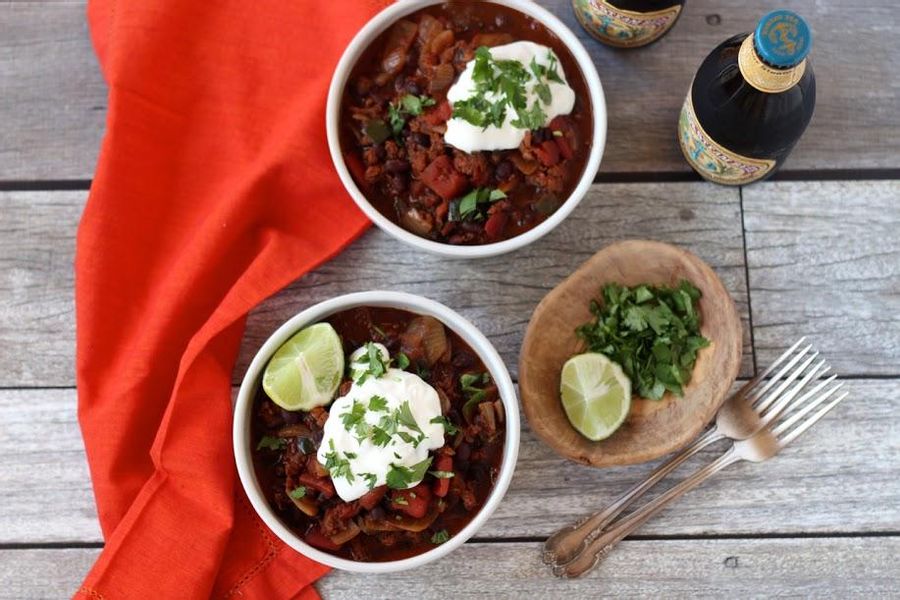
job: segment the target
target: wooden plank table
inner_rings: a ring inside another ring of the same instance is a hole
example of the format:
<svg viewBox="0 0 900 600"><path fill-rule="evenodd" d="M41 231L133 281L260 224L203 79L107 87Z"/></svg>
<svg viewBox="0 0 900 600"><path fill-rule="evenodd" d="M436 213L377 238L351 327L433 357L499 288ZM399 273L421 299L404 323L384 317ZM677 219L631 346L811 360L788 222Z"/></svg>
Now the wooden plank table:
<svg viewBox="0 0 900 600"><path fill-rule="evenodd" d="M900 19L891 0L797 0L789 5L811 21L816 37L813 55L819 82L818 110L808 132L776 180L736 190L699 182L681 158L674 135L676 115L693 71L706 52L728 35L749 29L760 14L781 1L691 0L674 31L651 49L623 52L601 47L577 27L566 0L543 1L580 35L595 59L606 90L611 118L607 151L597 181L575 214L547 237L514 255L474 262L452 262L408 252L379 231L371 230L339 257L293 284L252 312L235 373L236 381L261 341L286 318L319 300L346 292L383 287L421 293L448 304L476 323L493 341L514 373L524 327L542 296L600 247L614 240L635 237L663 240L691 248L714 267L737 302L745 327L743 378L751 376L800 335L809 335L846 380L853 396L793 447L765 466L738 465L685 497L620 546L603 565L582 581L556 581L539 561L539 543L556 528L612 500L653 466L597 470L565 462L525 429L516 474L506 499L483 529L448 560L413 572L377 577L333 573L318 585L325 598L512 598L528 594L543 597L898 597L900 593L900 480L900 240L900 81L893 74L900 55ZM0 3L0 378L0 598L62 598L74 592L103 545L76 416L72 263L75 230L85 200L106 113L105 89L88 42L83 2L13 2ZM696 465L713 458L720 445L695 458ZM390 270L373 258L394 256Z"/></svg>

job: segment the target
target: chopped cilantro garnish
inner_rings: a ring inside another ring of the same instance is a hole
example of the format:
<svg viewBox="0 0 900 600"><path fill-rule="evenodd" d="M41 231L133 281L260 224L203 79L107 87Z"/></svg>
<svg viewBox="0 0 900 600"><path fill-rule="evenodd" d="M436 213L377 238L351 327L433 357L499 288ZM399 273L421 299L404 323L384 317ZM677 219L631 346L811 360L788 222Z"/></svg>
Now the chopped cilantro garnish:
<svg viewBox="0 0 900 600"><path fill-rule="evenodd" d="M282 438L272 436L264 435L258 443L256 449L279 450L283 448L286 444L286 440Z"/></svg>
<svg viewBox="0 0 900 600"><path fill-rule="evenodd" d="M365 370L357 369L355 375L355 383L361 384L370 376L378 378L384 375L387 370L387 366L377 345L371 342L367 342L365 345L366 352L355 361L361 365L365 365Z"/></svg>
<svg viewBox="0 0 900 600"><path fill-rule="evenodd" d="M430 423L434 423L443 425L446 435L454 435L460 430L454 425L445 417L441 415L442 416L437 416L431 419Z"/></svg>
<svg viewBox="0 0 900 600"><path fill-rule="evenodd" d="M307 492L306 487L301 485L296 488L289 493L289 496L293 499L301 499L305 497Z"/></svg>
<svg viewBox="0 0 900 600"><path fill-rule="evenodd" d="M541 106L552 104L552 94L549 82L565 83L557 71L558 61L552 52L548 53L548 65L541 65L533 58L528 69L519 61L494 59L487 47L479 47L475 54L472 78L475 88L474 94L468 98L454 102L452 116L466 121L475 126L486 128L492 126L500 127L504 124L508 108L515 112L517 118L510 122L514 127L533 130L543 127L547 117ZM535 81L533 88L539 100L528 107L527 102L526 84Z"/></svg>
<svg viewBox="0 0 900 600"><path fill-rule="evenodd" d="M442 544L446 542L450 539L450 535L446 529L442 529L431 536L430 540L432 544L438 545Z"/></svg>
<svg viewBox="0 0 900 600"><path fill-rule="evenodd" d="M404 401L397 411L397 420L399 424L417 433L423 433L412 413L409 401Z"/></svg>
<svg viewBox="0 0 900 600"><path fill-rule="evenodd" d="M700 333L701 317L695 305L702 293L690 282L683 280L674 288L643 285L632 288L610 283L602 288L603 303L592 302L593 321L578 328L577 333L587 344L591 351L602 353L619 364L631 380L637 394L645 398L659 400L667 390L679 396L683 394L683 387L690 381L698 351L710 344Z"/></svg>
<svg viewBox="0 0 900 600"><path fill-rule="evenodd" d="M419 463L410 467L392 464L391 465L386 477L387 486L393 489L406 489L412 485L421 482L433 459L429 457Z"/></svg>
<svg viewBox="0 0 900 600"><path fill-rule="evenodd" d="M369 490L373 490L377 482L377 478L375 474L371 473L361 473L360 476L364 479Z"/></svg>
<svg viewBox="0 0 900 600"><path fill-rule="evenodd" d="M507 197L507 196L501 189L481 188L475 188L464 196L460 198L452 200L449 207L449 218L451 221L474 220L481 220L485 218L485 206Z"/></svg>
<svg viewBox="0 0 900 600"><path fill-rule="evenodd" d="M368 406L369 410L374 412L383 411L387 411L387 399L379 395L375 395L370 398Z"/></svg>
<svg viewBox="0 0 900 600"><path fill-rule="evenodd" d="M329 439L330 447L330 451L325 456L326 460L325 467L329 472L330 476L334 479L342 477L347 479L350 484L354 481L354 476L351 470L350 464L348 459L357 457L352 453L348 453L343 457L335 450L334 441Z"/></svg>
<svg viewBox="0 0 900 600"><path fill-rule="evenodd" d="M404 128L408 116L417 116L422 114L424 108L435 105L435 100L426 96L418 96L407 94L401 98L397 105L390 104L388 108L389 121L394 135L398 136Z"/></svg>
<svg viewBox="0 0 900 600"><path fill-rule="evenodd" d="M486 372L477 374L467 373L460 376L460 384L464 394L467 399L462 410L464 415L467 419L471 419L471 414L475 407L486 398L486 391L482 388L476 387L476 384L486 384L490 382L490 375Z"/></svg>
<svg viewBox="0 0 900 600"><path fill-rule="evenodd" d="M396 363L398 369L405 370L409 366L410 362L408 357L405 353L401 352L396 355Z"/></svg>
<svg viewBox="0 0 900 600"><path fill-rule="evenodd" d="M346 430L350 431L360 423L364 421L366 410L366 406L359 402L355 401L351 405L351 410L340 415L340 417Z"/></svg>

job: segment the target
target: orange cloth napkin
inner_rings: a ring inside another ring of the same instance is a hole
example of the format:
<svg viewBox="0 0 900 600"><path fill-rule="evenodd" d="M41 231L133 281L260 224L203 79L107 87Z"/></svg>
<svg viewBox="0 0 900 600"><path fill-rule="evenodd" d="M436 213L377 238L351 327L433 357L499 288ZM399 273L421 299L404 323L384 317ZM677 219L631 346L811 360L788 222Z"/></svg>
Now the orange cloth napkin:
<svg viewBox="0 0 900 600"><path fill-rule="evenodd" d="M368 224L341 188L326 147L324 113L328 83L340 54L363 23L388 2L381 0L279 0L153 1L91 0L87 9L93 40L110 88L108 122L97 171L78 232L76 262L77 353L79 413L106 545L77 595L110 600L122 598L317 598L310 583L327 571L274 539L254 514L238 484L231 445L231 375L248 310L265 298L338 252Z"/></svg>

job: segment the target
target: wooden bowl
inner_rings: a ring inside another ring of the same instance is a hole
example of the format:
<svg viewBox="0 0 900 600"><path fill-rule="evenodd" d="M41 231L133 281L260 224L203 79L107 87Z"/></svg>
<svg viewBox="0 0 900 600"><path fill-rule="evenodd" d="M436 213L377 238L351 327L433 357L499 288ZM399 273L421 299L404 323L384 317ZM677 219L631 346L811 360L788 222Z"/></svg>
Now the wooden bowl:
<svg viewBox="0 0 900 600"><path fill-rule="evenodd" d="M519 362L520 394L525 414L533 431L561 455L581 463L600 467L638 463L654 459L680 448L693 439L716 414L739 370L742 351L742 327L734 302L713 270L695 255L674 246L653 241L631 240L610 245L597 253L548 294L535 309L524 339ZM629 286L645 283L674 286L682 279L688 279L703 292L699 307L703 318L701 332L712 344L699 352L691 381L680 398L668 393L658 401L634 397L628 419L612 436L597 443L586 439L571 426L562 407L559 390L562 366L571 356L586 351L586 346L575 334L576 327L592 320L589 304L592 299L599 299L602 285L614 282Z"/></svg>

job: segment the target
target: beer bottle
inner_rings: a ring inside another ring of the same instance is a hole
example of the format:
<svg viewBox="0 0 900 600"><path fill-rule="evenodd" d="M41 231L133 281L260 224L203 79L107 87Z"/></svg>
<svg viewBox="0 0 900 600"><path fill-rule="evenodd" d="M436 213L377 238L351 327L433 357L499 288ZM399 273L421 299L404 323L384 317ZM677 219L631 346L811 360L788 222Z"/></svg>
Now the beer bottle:
<svg viewBox="0 0 900 600"><path fill-rule="evenodd" d="M594 37L605 44L622 48L632 48L648 45L666 34L680 16L684 0L573 0L573 7L580 24Z"/></svg>
<svg viewBox="0 0 900 600"><path fill-rule="evenodd" d="M725 41L709 54L698 69L681 111L678 136L685 158L701 176L717 183L729 185L747 184L769 176L781 166L805 130L813 114L815 102L815 77L807 56L811 48L812 38L808 25L799 15L786 10L777 10L763 16L753 33L737 35Z"/></svg>

